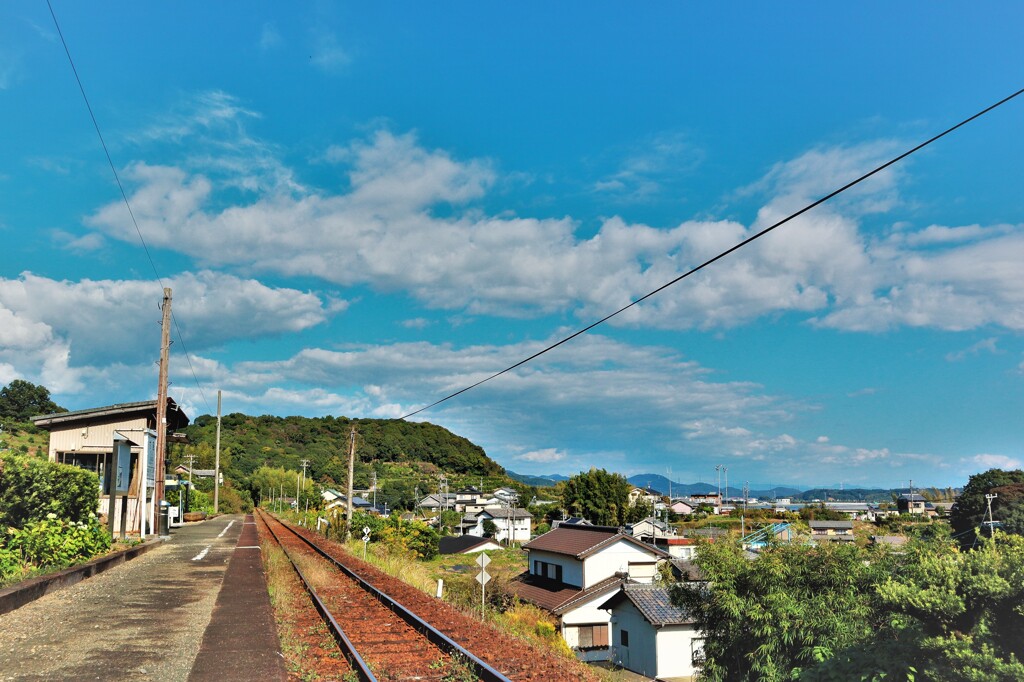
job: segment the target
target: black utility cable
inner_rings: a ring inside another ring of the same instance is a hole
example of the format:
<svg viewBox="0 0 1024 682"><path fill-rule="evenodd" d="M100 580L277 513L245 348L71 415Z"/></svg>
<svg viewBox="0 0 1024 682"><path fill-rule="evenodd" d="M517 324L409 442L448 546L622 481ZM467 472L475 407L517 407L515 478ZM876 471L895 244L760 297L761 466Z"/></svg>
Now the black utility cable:
<svg viewBox="0 0 1024 682"><path fill-rule="evenodd" d="M47 0L48 7L55 26L66 54L103 150L123 200L144 250L162 291L164 287L163 282L135 217L124 188L115 167L87 95L53 9L51 2ZM171 319L194 380L207 409L212 412L192 364L179 327L172 311Z"/></svg>
<svg viewBox="0 0 1024 682"><path fill-rule="evenodd" d="M405 419L425 411L519 367L587 332L643 301L655 295L781 226L840 194L963 126L1024 93L1024 89L1021 89L956 124L826 195L785 218L762 230L686 272L604 317L516 363L504 369L444 397L426 406L404 415L398 419Z"/></svg>

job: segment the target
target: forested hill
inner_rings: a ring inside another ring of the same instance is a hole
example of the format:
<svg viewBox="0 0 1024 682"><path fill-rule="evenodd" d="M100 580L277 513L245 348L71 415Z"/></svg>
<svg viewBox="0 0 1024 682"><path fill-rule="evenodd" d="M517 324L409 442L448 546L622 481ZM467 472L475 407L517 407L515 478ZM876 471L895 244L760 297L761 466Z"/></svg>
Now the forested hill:
<svg viewBox="0 0 1024 682"><path fill-rule="evenodd" d="M437 425L397 420L355 419L328 416L315 418L299 417L255 416L233 413L222 417L221 445L229 454L226 470L237 478L246 478L262 465L298 470L302 459L309 459L309 474L316 480L332 480L339 483L347 480L347 456L350 430L355 426L357 434L357 479L365 479L369 474L371 462L405 463L424 473L432 471L479 476L502 476L505 470L488 457L480 446ZM178 448L200 452L199 467L215 441L217 417L203 414L186 429L191 445Z"/></svg>

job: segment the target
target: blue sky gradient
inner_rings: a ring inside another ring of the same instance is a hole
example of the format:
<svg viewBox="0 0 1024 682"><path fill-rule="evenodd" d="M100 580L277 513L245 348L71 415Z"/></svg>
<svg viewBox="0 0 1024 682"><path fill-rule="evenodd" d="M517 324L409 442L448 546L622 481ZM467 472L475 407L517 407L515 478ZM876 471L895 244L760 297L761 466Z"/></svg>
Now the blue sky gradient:
<svg viewBox="0 0 1024 682"><path fill-rule="evenodd" d="M53 5L158 273L174 291L174 311L199 384L191 375L180 340L172 349L172 394L193 416L214 411L216 389L223 389L227 412L397 417L503 368L619 307L940 130L1022 87L1021 7L1009 4L978 9L965 3L730 5L588 3L495 5L206 3L84 5L55 0ZM715 464L729 467L731 482L819 485L960 485L977 470L1021 467L1024 400L1023 100L1011 103L594 331L516 371L419 416L477 441L505 467L524 473L570 473L596 465L631 475L672 471L678 481L713 480ZM45 3L0 6L0 385L19 377L44 384L70 409L154 396L161 287L122 202Z"/></svg>

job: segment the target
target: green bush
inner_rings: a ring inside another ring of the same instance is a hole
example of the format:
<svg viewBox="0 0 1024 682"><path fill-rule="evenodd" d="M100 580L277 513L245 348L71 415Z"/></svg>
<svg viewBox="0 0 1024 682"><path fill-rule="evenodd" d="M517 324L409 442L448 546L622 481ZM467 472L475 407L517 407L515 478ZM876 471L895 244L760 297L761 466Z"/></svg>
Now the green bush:
<svg viewBox="0 0 1024 682"><path fill-rule="evenodd" d="M84 561L109 550L111 543L111 537L99 524L95 515L86 522L70 522L57 518L52 512L44 519L28 523L22 529L8 528L6 543L8 551L18 553L23 564L31 564L44 568L61 568Z"/></svg>
<svg viewBox="0 0 1024 682"><path fill-rule="evenodd" d="M46 519L48 515L74 523L88 523L98 509L99 495L99 481L96 474L80 468L16 454L5 453L0 455L0 527L21 528L32 522Z"/></svg>

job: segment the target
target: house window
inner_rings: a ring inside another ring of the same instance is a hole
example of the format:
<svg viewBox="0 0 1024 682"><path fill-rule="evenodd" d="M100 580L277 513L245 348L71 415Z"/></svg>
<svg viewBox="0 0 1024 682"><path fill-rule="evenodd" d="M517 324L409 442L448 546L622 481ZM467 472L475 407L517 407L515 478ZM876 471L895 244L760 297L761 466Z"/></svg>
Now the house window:
<svg viewBox="0 0 1024 682"><path fill-rule="evenodd" d="M582 649L591 649L605 647L609 646L608 624L578 625L576 626L578 639L577 648Z"/></svg>
<svg viewBox="0 0 1024 682"><path fill-rule="evenodd" d="M536 560L534 562L534 574L554 580L558 582L562 582L562 566L557 564Z"/></svg>
<svg viewBox="0 0 1024 682"><path fill-rule="evenodd" d="M629 634L627 630L621 628L620 633L620 645L624 647L629 647Z"/></svg>

